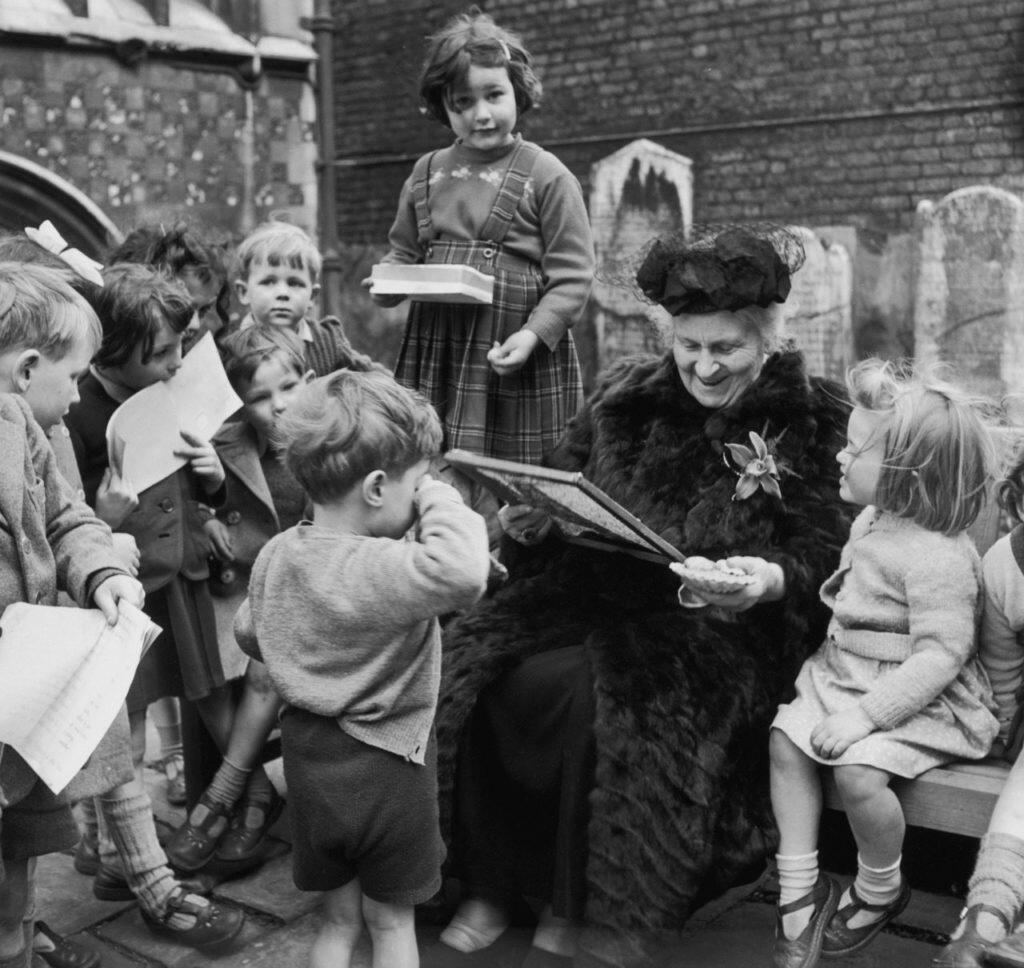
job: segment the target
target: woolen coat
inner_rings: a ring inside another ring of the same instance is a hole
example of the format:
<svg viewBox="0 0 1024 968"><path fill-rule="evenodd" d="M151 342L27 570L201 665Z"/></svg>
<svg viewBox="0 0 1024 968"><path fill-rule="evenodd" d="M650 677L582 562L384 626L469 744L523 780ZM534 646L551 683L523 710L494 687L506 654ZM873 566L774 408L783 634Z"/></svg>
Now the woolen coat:
<svg viewBox="0 0 1024 968"><path fill-rule="evenodd" d="M107 577L126 572L114 551L107 526L78 497L58 470L56 459L43 431L35 422L27 405L20 397L0 393L0 531L0 612L14 602L56 606L58 589L66 591L78 605L89 606L96 586ZM14 750L0 746L0 805L17 801L34 781L34 774Z"/></svg>
<svg viewBox="0 0 1024 968"><path fill-rule="evenodd" d="M509 584L446 629L442 687L437 721L442 827L450 840L455 766L460 737L481 690L525 656L571 645L582 645L594 690L597 757L588 831L586 919L592 925L624 932L679 928L697 905L758 873L776 841L767 788L768 728L778 703L789 699L801 662L820 643L828 617L817 592L838 561L851 517L838 496L837 452L842 444L848 410L838 386L808 377L801 354L787 351L770 357L756 380L734 404L720 410L705 409L684 389L672 356L625 359L610 369L547 463L583 474L683 552L715 559L733 555L759 555L782 566L786 580L785 597L738 613L680 607L677 580L667 567L625 554L573 546L554 537L517 555ZM738 475L726 460L726 443L748 444L751 430L770 441L781 470L781 500L759 489L745 500L734 500Z"/></svg>

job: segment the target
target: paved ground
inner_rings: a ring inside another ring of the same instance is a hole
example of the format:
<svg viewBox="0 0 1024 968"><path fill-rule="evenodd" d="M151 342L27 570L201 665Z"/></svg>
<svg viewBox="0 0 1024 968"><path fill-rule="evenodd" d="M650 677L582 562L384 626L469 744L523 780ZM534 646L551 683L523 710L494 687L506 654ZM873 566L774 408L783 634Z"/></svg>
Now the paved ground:
<svg viewBox="0 0 1024 968"><path fill-rule="evenodd" d="M277 842L277 855L258 872L245 878L219 885L214 893L219 900L245 909L248 923L233 950L214 960L186 948L154 938L145 928L134 905L98 901L92 897L90 880L74 871L70 856L57 855L42 859L39 866L38 915L57 929L101 952L105 968L191 968L214 965L224 968L304 968L317 921L318 896L298 892L292 884L287 843ZM738 890L698 912L682 936L667 939L658 948L655 968L768 968L774 912L769 878L762 883ZM937 953L961 906L954 897L916 893L906 913L865 952L826 964L840 968L926 968ZM169 807L163 798L163 780L155 772L147 771L159 821L166 831L182 817L181 811ZM506 944L487 968L515 968L517 944ZM421 945L435 943L437 928L422 929ZM371 968L364 943L354 968Z"/></svg>

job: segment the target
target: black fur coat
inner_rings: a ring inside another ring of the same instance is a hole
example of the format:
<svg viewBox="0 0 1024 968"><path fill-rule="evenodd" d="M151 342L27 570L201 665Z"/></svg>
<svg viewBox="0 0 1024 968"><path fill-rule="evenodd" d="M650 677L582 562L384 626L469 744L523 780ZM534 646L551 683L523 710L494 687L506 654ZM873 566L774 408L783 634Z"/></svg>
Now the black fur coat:
<svg viewBox="0 0 1024 968"><path fill-rule="evenodd" d="M848 410L839 387L807 377L801 355L789 351L769 358L756 382L730 408L705 410L684 390L672 356L623 360L608 372L549 460L551 466L579 471L682 551L715 559L734 554L760 555L781 565L786 575L786 597L737 615L679 607L677 580L667 567L624 554L587 549L552 538L520 555L507 585L447 628L437 725L442 826L450 835L453 776L459 736L482 688L525 655L577 643L584 647L595 690L597 761L589 830L587 922L624 933L680 927L697 905L759 873L775 838L767 791L767 730L778 703L789 697L801 661L818 646L828 618L817 589L834 568L848 533L849 515L839 498L836 454L843 441ZM746 500L732 501L738 475L723 461L724 443L749 444L749 431L777 440L782 502L760 490Z"/></svg>

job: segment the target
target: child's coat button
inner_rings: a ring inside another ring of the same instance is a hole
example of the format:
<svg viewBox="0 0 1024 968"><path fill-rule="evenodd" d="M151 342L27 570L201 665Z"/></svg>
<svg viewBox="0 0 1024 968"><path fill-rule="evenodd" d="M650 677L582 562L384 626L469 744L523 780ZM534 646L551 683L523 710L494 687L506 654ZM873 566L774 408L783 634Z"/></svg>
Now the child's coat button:
<svg viewBox="0 0 1024 968"><path fill-rule="evenodd" d="M173 511L175 506L173 500L169 498L165 498L159 502L158 507L165 512L169 513Z"/></svg>
<svg viewBox="0 0 1024 968"><path fill-rule="evenodd" d="M228 524L233 525L238 524L241 519L241 513L237 510L232 510L227 514L226 519Z"/></svg>

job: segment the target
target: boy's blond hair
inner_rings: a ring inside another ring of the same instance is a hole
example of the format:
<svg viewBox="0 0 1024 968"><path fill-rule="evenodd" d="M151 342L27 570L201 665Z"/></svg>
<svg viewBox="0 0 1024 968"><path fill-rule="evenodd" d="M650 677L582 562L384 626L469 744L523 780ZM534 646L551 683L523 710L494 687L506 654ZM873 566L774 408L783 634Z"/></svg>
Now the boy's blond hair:
<svg viewBox="0 0 1024 968"><path fill-rule="evenodd" d="M341 370L306 385L279 420L278 430L288 468L316 504L341 498L375 469L397 474L441 451L442 429L435 410L421 394L401 386L383 367L364 372Z"/></svg>
<svg viewBox="0 0 1024 968"><path fill-rule="evenodd" d="M58 269L36 264L6 261L0 263L0 353L15 349L34 349L49 359L60 360L68 353L83 334L92 343L93 353L99 347L102 336L101 324L93 308L69 283L70 270L66 273Z"/></svg>
<svg viewBox="0 0 1024 968"><path fill-rule="evenodd" d="M284 264L307 270L312 283L317 283L322 265L322 256L310 236L298 226L282 221L270 221L258 227L239 244L232 258L229 273L231 281L247 280L252 264L264 263L275 266Z"/></svg>

